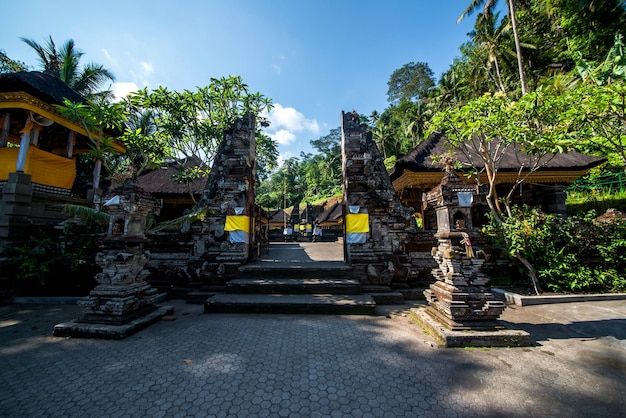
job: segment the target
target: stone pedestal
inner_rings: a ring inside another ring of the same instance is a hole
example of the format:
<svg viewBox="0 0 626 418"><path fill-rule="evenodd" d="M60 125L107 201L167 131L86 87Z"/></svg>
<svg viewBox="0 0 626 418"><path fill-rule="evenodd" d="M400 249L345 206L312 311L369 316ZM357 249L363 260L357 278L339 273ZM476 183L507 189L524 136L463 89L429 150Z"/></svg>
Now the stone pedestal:
<svg viewBox="0 0 626 418"><path fill-rule="evenodd" d="M460 233L448 233L439 238L439 246L433 249L433 257L438 265L432 272L437 281L424 291L428 306L423 308L411 310L412 316L433 334L442 346L449 347L486 346L531 346L531 338L527 332L518 330L508 330L498 319L506 306L504 302L497 300L486 285L489 278L479 270L484 260L467 257L460 247L451 244L458 239L467 239Z"/></svg>
<svg viewBox="0 0 626 418"><path fill-rule="evenodd" d="M96 275L96 279L99 284L91 291L89 296L80 300L78 304L82 310L82 316L76 322L122 325L156 310L155 299L157 295L157 290L153 288L144 280L148 273L144 267L148 260L150 255L149 251L124 252L111 250L98 253L96 261L104 271Z"/></svg>
<svg viewBox="0 0 626 418"><path fill-rule="evenodd" d="M424 293L434 315L443 321L448 328L453 330L488 329L499 329L503 328L496 321L506 307L502 301L496 299L486 286L489 278L479 270L485 260L465 256L466 252L457 247L452 245L453 240L462 241L466 239L461 232L445 233L438 237L439 245L433 252L433 257L439 266L431 272L437 281L433 284Z"/></svg>
<svg viewBox="0 0 626 418"><path fill-rule="evenodd" d="M101 338L120 339L159 320L165 315L173 312L173 307L156 305L157 291L145 280L149 273L145 267L150 257L150 252L144 249L146 217L158 208L156 200L139 188L131 184L114 190L103 206L110 214L109 231L103 244L107 247L96 255L96 262L103 270L95 276L98 284L88 296L78 301L82 314L76 321L55 325L53 335Z"/></svg>

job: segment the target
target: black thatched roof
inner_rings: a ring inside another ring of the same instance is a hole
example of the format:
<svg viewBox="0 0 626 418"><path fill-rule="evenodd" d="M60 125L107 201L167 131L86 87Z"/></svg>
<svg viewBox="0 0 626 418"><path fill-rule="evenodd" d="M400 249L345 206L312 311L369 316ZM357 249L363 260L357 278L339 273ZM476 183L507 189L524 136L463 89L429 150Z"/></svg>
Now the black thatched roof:
<svg viewBox="0 0 626 418"><path fill-rule="evenodd" d="M0 74L0 92L13 92L24 91L41 100L49 104L62 104L64 99L66 98L75 103L85 103L86 99L81 95L72 89L56 77L42 72L34 71L22 72L4 74Z"/></svg>
<svg viewBox="0 0 626 418"><path fill-rule="evenodd" d="M195 158L191 158L185 160L175 161L164 167L150 171L138 176L137 181L138 185L148 192L157 195L161 195L165 194L172 195L189 195L190 191L197 195L202 193L207 181L206 177L196 179L189 185L178 183L174 181L173 176L178 173L181 166L187 168L196 166L201 163L199 159Z"/></svg>
<svg viewBox="0 0 626 418"><path fill-rule="evenodd" d="M425 141L420 144L407 154L397 160L389 175L392 181L401 176L404 171L423 172L442 171L442 167L433 162L432 156L441 155L451 150L441 134L433 134ZM567 170L578 171L592 168L606 161L606 158L594 157L575 152L570 152L544 156L546 163L542 165L541 171L563 171ZM504 171L517 171L524 161L525 155L518 146L509 148L503 158L499 170ZM456 151L457 160L466 165L471 166L470 160L462 152ZM478 169L484 167L481 160L477 155L469 154Z"/></svg>
<svg viewBox="0 0 626 418"><path fill-rule="evenodd" d="M290 211L283 211L283 209L274 209L276 210L271 210L267 211L267 216L270 223L283 223L285 219L285 215L288 221L291 219L291 215Z"/></svg>
<svg viewBox="0 0 626 418"><path fill-rule="evenodd" d="M338 222L342 218L343 214L342 202L338 201L329 206L314 220L318 223L329 222Z"/></svg>

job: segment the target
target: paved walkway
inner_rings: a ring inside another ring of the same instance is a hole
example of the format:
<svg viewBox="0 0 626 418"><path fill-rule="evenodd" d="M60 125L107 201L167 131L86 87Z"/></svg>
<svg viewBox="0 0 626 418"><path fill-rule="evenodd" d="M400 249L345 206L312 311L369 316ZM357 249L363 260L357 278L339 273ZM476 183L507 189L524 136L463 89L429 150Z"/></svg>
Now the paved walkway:
<svg viewBox="0 0 626 418"><path fill-rule="evenodd" d="M121 341L51 337L54 324L79 317L76 305L0 305L0 417L228 417L285 416L294 417L416 417L420 416L453 417L624 417L626 413L626 301L589 302L507 308L502 318L512 327L528 330L536 341L536 346L523 348L465 349L438 348L427 334L406 315L412 304L380 307L377 316L335 316L248 314L202 314L202 305L188 305L181 301L168 301L175 306L175 321L161 321Z"/></svg>
<svg viewBox="0 0 626 418"><path fill-rule="evenodd" d="M583 302L530 306L509 306L502 316L509 328L529 331L535 343L533 347L513 348L465 349L441 348L407 315L414 304L377 307L377 316L335 316L263 314L203 314L203 305L190 305L180 301L166 301L175 307L175 320L159 322L121 341L52 337L53 325L78 318L79 311L75 304L54 305L0 304L0 417L294 417L626 417L626 301L619 301ZM268 260L296 260L300 262L343 261L341 243L272 244Z"/></svg>

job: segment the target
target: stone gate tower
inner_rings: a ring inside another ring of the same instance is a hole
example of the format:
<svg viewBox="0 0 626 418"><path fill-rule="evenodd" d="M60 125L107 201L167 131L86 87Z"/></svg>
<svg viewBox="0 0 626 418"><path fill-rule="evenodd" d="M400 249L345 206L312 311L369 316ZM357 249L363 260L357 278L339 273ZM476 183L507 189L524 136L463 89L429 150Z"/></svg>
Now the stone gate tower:
<svg viewBox="0 0 626 418"><path fill-rule="evenodd" d="M393 280L405 281L410 265L405 246L410 234L416 232L416 225L411 208L403 206L393 187L379 151L366 124L361 124L357 112L341 113L342 145L343 193L345 220L345 245L346 259L368 284L388 284Z"/></svg>

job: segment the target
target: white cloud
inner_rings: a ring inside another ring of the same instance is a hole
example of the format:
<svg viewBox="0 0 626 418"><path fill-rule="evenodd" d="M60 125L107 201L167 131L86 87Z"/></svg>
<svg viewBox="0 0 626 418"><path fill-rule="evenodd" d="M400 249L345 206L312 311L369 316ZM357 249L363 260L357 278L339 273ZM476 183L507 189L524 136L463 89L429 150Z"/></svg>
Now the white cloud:
<svg viewBox="0 0 626 418"><path fill-rule="evenodd" d="M278 62L274 63L272 66L273 69L276 74L279 75L282 73L282 67L281 63L285 62L287 60L286 59L285 55L282 55L278 57Z"/></svg>
<svg viewBox="0 0 626 418"><path fill-rule="evenodd" d="M113 84L112 89L116 100L120 100L126 97L129 93L134 92L139 90L138 86L133 82L117 82Z"/></svg>
<svg viewBox="0 0 626 418"><path fill-rule="evenodd" d="M154 71L154 67L150 63L143 61L140 64L143 71L145 75L151 75Z"/></svg>
<svg viewBox="0 0 626 418"><path fill-rule="evenodd" d="M307 131L315 134L319 134L319 125L315 119L308 119L301 113L292 107L284 107L277 103L270 111L268 117L270 121L270 128L277 129L283 128L292 131L298 132L303 131Z"/></svg>
<svg viewBox="0 0 626 418"><path fill-rule="evenodd" d="M277 161L277 166L282 166L285 161L295 156L292 151L285 151L287 152L281 153L279 155Z"/></svg>
<svg viewBox="0 0 626 418"><path fill-rule="evenodd" d="M282 129L280 130L279 130L274 133L268 133L269 136L279 144L282 145L287 145L295 141L296 137L294 134L287 130L283 129Z"/></svg>

